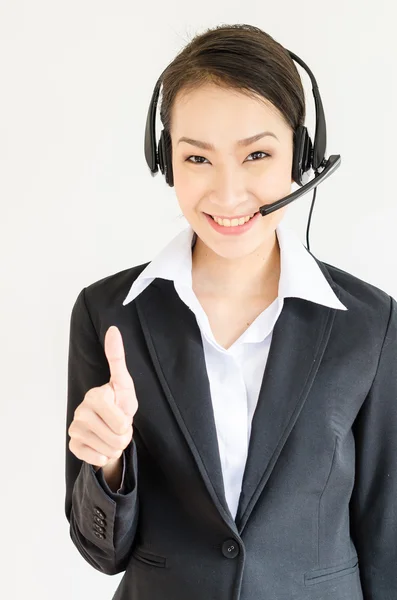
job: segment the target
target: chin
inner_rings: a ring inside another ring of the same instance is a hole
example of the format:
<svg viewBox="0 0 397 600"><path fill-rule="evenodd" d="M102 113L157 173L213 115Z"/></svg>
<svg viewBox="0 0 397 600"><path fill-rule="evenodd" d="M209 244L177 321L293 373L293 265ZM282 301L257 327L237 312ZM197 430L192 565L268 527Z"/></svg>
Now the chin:
<svg viewBox="0 0 397 600"><path fill-rule="evenodd" d="M264 242L264 238L257 235L250 236L249 233L245 236L241 236L241 238L232 236L227 236L223 239L217 239L216 242L212 236L205 235L201 236L199 232L198 235L206 246L216 254L226 259L240 259L253 253L259 249Z"/></svg>

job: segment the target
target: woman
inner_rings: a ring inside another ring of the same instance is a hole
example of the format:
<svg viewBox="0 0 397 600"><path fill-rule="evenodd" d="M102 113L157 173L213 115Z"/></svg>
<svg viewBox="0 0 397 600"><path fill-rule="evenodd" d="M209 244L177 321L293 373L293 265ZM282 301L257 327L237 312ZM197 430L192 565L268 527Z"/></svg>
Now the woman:
<svg viewBox="0 0 397 600"><path fill-rule="evenodd" d="M70 333L67 426L65 510L74 544L88 563L105 574L125 572L113 599L226 600L383 600L397 597L397 417L397 302L382 290L312 256L282 221L285 207L262 218L258 208L290 193L294 132L305 120L304 92L296 67L285 49L261 29L245 25L220 26L194 38L164 71L161 119L171 142L173 181L178 202L190 226L173 239L153 261L113 274L82 289L73 308Z"/></svg>

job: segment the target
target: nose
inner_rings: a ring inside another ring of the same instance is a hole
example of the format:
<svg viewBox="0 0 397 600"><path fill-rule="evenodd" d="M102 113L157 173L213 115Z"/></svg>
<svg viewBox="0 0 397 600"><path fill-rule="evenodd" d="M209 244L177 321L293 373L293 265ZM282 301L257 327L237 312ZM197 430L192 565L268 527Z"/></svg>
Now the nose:
<svg viewBox="0 0 397 600"><path fill-rule="evenodd" d="M225 212L228 214L233 212L233 208L244 202L246 194L246 189L244 175L235 164L231 163L218 168L214 174L213 187L213 193L212 202L214 206L219 206L219 208L225 208Z"/></svg>

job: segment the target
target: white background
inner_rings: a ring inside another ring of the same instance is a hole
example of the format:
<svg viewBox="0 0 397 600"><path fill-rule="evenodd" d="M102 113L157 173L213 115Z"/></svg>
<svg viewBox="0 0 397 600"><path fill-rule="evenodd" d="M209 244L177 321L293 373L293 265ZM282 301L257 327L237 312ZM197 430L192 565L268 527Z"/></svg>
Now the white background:
<svg viewBox="0 0 397 600"><path fill-rule="evenodd" d="M173 191L160 174L152 179L144 158L143 139L148 104L158 75L192 36L220 23L248 23L260 27L306 62L316 77L322 97L328 130L327 154L342 154L342 166L318 187L310 232L310 250L320 259L348 271L397 297L397 215L395 187L397 123L395 5L389 0L373 2L338 0L331 2L281 0L277 2L218 0L150 2L88 0L48 1L0 0L0 222L1 268L0 276L1 360L1 562L0 595L8 600L27 598L45 600L110 600L122 575L106 576L88 565L71 542L64 507L64 463L68 338L71 307L82 288L103 277L149 260L186 224ZM306 227L313 191L290 206L286 218L305 243ZM298 66L306 90L308 129L314 139L313 99L308 75Z"/></svg>

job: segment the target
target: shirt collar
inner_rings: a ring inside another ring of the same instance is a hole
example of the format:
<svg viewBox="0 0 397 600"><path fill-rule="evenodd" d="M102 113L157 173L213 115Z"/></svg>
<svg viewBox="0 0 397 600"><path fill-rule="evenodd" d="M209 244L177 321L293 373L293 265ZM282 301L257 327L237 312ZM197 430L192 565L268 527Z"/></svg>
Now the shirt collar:
<svg viewBox="0 0 397 600"><path fill-rule="evenodd" d="M307 250L293 230L281 221L276 229L277 236L280 248L280 265L279 298L296 297L304 299L341 310L347 310L346 306L341 303L313 256ZM167 279L186 286L192 287L192 248L197 237L190 225L172 239L142 271L133 283L123 303L124 306L133 300L156 278Z"/></svg>

